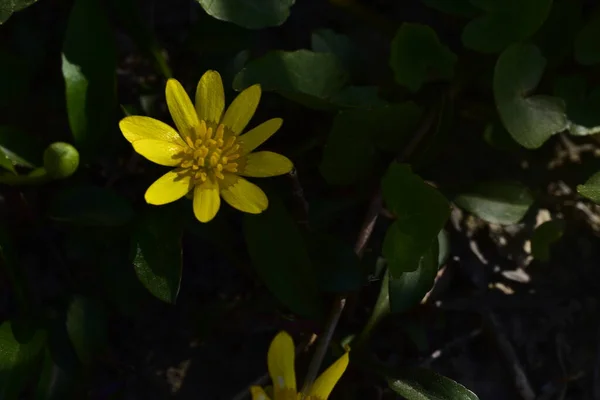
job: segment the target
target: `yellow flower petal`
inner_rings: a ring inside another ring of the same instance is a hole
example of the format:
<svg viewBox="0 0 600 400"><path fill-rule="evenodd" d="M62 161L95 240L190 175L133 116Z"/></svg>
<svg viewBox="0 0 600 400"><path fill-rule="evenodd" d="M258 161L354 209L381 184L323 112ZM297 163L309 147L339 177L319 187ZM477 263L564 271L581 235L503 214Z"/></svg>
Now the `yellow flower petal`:
<svg viewBox="0 0 600 400"><path fill-rule="evenodd" d="M142 140L138 140L132 143L134 150L142 156L155 163L166 166L176 166L181 162L181 158L177 156L185 150L181 145L159 140L144 139Z"/></svg>
<svg viewBox="0 0 600 400"><path fill-rule="evenodd" d="M182 85L176 79L168 79L166 87L166 99L168 108L179 133L183 137L190 136L195 128L199 123L198 115L190 99Z"/></svg>
<svg viewBox="0 0 600 400"><path fill-rule="evenodd" d="M258 214L265 210L268 206L268 199L265 193L256 185L234 174L225 174L225 179L222 180L220 184L221 188L221 195L226 202L233 207L241 211L253 214Z"/></svg>
<svg viewBox="0 0 600 400"><path fill-rule="evenodd" d="M265 391L259 386L252 386L251 385L250 390L252 396L252 400L270 400Z"/></svg>
<svg viewBox="0 0 600 400"><path fill-rule="evenodd" d="M221 122L232 130L235 134L240 135L254 114L260 100L261 94L261 90L260 85L255 84L242 91L234 100L228 108Z"/></svg>
<svg viewBox="0 0 600 400"><path fill-rule="evenodd" d="M349 361L349 353L347 352L335 362L316 379L307 396L312 396L319 399L326 400L337 383L347 368Z"/></svg>
<svg viewBox="0 0 600 400"><path fill-rule="evenodd" d="M210 179L208 179L203 183L196 186L194 190L193 203L193 208L196 218L201 222L207 222L213 219L219 210L220 204L219 187L217 183Z"/></svg>
<svg viewBox="0 0 600 400"><path fill-rule="evenodd" d="M156 119L144 116L129 116L124 118L119 122L119 126L125 138L131 143L140 140L148 139L159 140L183 146L186 144L176 131L170 126Z"/></svg>
<svg viewBox="0 0 600 400"><path fill-rule="evenodd" d="M243 176L256 177L267 177L276 176L288 173L292 170L293 164L287 157L270 151L261 151L246 155L245 164L242 171L239 174Z"/></svg>
<svg viewBox="0 0 600 400"><path fill-rule="evenodd" d="M295 350L293 340L289 334L282 330L275 336L270 345L268 352L268 370L273 383L274 395L275 399L282 398L278 393L284 392L296 391L296 381L294 365L295 359Z"/></svg>
<svg viewBox="0 0 600 400"><path fill-rule="evenodd" d="M177 173L178 170L172 170L161 177L152 184L147 190L145 194L145 199L148 204L161 205L173 202L184 196L188 193L192 185L191 178L188 174L183 176Z"/></svg>
<svg viewBox="0 0 600 400"><path fill-rule="evenodd" d="M273 118L263 123L244 134L240 137L242 154L248 154L271 137L281 126L284 121L280 118Z"/></svg>
<svg viewBox="0 0 600 400"><path fill-rule="evenodd" d="M210 70L205 72L198 83L195 98L195 105L198 116L200 120L204 120L210 122L218 123L221 119L225 105L225 99L223 86L220 74L216 71Z"/></svg>

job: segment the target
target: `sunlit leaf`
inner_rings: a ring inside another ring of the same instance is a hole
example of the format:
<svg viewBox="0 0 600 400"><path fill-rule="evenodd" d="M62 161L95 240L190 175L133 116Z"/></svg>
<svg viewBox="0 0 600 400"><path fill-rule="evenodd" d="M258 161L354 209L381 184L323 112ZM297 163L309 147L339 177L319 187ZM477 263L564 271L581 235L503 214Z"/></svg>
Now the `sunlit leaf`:
<svg viewBox="0 0 600 400"><path fill-rule="evenodd" d="M384 200L387 206L397 217L386 233L383 245L383 255L387 259L392 279L399 278L403 273L414 271L419 267L421 260L430 249L447 220L450 213L449 204L443 195L412 172L409 166L404 164L392 163L382 180L382 191ZM434 263L437 269L437 250Z"/></svg>
<svg viewBox="0 0 600 400"><path fill-rule="evenodd" d="M294 4L296 0L246 0L242 1L236 0L197 0L207 13L217 19L234 23L249 29L258 29L275 26L283 24L290 14L290 9Z"/></svg>
<svg viewBox="0 0 600 400"><path fill-rule="evenodd" d="M462 35L462 40L465 47L485 53L493 53L502 51L509 45L523 40L534 34L542 25L549 13L552 5L552 0L505 0L501 2L494 0L472 0L471 3L480 9L482 14L470 22L464 29Z"/></svg>
<svg viewBox="0 0 600 400"><path fill-rule="evenodd" d="M394 372L392 376L387 377L389 387L396 393L402 396L408 400L478 400L478 397L471 391L460 384L431 370L419 368L406 368Z"/></svg>
<svg viewBox="0 0 600 400"><path fill-rule="evenodd" d="M298 228L281 201L275 194L269 192L269 208L263 213L256 215L244 215L244 233L249 254L261 280L275 297L283 304L291 310L301 315L314 317L320 315L321 309L313 267L302 237Z"/></svg>
<svg viewBox="0 0 600 400"><path fill-rule="evenodd" d="M4 23L12 14L25 8L35 3L38 0L0 0L0 24Z"/></svg>
<svg viewBox="0 0 600 400"><path fill-rule="evenodd" d="M129 222L133 216L133 211L128 201L123 197L111 189L93 186L76 186L78 187L67 188L60 191L51 198L48 211L49 218L56 221L71 223L79 225L102 226L116 226L123 225Z"/></svg>
<svg viewBox="0 0 600 400"><path fill-rule="evenodd" d="M459 195L453 200L458 206L488 222L505 225L509 225L517 223L522 219L534 201L531 191L525 186L517 182L488 182L478 184L469 190Z"/></svg>
<svg viewBox="0 0 600 400"><path fill-rule="evenodd" d="M457 60L456 55L440 42L434 30L428 26L414 23L403 23L397 32L392 42L391 47L390 65L395 75L396 82L407 87L414 92L418 91L424 83L436 80L450 80L454 73L454 66Z"/></svg>
<svg viewBox="0 0 600 400"><path fill-rule="evenodd" d="M551 251L551 246L562 237L565 229L565 222L561 220L551 220L545 222L536 228L531 239L531 254L535 259L546 262L550 260Z"/></svg>
<svg viewBox="0 0 600 400"><path fill-rule="evenodd" d="M577 186L577 190L579 194L595 202L596 203L600 204L600 171L588 179L585 184Z"/></svg>
<svg viewBox="0 0 600 400"><path fill-rule="evenodd" d="M106 345L107 335L107 315L105 310L100 303L92 299L80 296L75 296L71 302L67 313L66 328L71 342L80 361L85 365L91 365L100 352L101 353Z"/></svg>
<svg viewBox="0 0 600 400"><path fill-rule="evenodd" d="M102 1L97 0L75 0L69 18L63 46L62 61L62 69L64 80L68 119L75 143L85 156L97 155L111 149L110 145L118 136L115 126L116 94L116 60L114 38L114 33L108 22Z"/></svg>
<svg viewBox="0 0 600 400"><path fill-rule="evenodd" d="M135 230L133 240L133 264L139 280L154 296L165 302L175 304L179 292L182 273L182 248L181 243L183 228L182 222L177 214L176 207L163 207L149 209L138 223Z"/></svg>
<svg viewBox="0 0 600 400"><path fill-rule="evenodd" d="M583 65L592 65L600 63L600 42L598 39L600 36L600 8L595 12L594 12L588 22L581 28L576 37L574 45L575 49L575 58L577 62Z"/></svg>
<svg viewBox="0 0 600 400"><path fill-rule="evenodd" d="M539 95L529 95L537 86L542 77L546 62L537 47L529 44L515 44L504 51L500 56L496 64L493 84L495 101L500 115L501 120L507 130L518 143L527 148L532 149L540 147L549 137L568 128L568 122L565 112L565 105L563 100L555 97Z"/></svg>

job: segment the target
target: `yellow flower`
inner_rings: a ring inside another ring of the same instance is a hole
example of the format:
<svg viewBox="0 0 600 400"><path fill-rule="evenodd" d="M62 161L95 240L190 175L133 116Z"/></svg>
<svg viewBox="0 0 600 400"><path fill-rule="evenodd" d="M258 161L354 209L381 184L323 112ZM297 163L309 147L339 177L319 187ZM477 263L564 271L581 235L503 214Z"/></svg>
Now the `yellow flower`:
<svg viewBox="0 0 600 400"><path fill-rule="evenodd" d="M241 177L268 177L289 173L293 167L292 161L282 155L267 151L252 152L278 130L282 124L282 118L271 119L240 135L254 114L260 100L261 90L260 85L253 85L240 93L225 112L225 99L221 77L217 71L207 71L199 81L196 92L195 108L181 84L176 79L169 79L166 86L166 101L177 130L158 120L143 116L129 116L121 120L119 126L124 136L138 153L154 163L175 168L158 179L146 190L145 199L149 204L162 205L178 200L193 190L193 207L196 218L202 222L207 222L214 218L220 207L220 197L233 207L246 213L259 214L268 207L268 200L261 188Z"/></svg>
<svg viewBox="0 0 600 400"><path fill-rule="evenodd" d="M289 334L282 331L273 339L268 352L268 368L273 384L273 400L326 400L344 372L349 362L349 354L347 352L335 362L317 378L308 393L297 393L294 364L295 352L293 341ZM265 391L260 386L252 386L250 389L252 396L252 400L272 400Z"/></svg>

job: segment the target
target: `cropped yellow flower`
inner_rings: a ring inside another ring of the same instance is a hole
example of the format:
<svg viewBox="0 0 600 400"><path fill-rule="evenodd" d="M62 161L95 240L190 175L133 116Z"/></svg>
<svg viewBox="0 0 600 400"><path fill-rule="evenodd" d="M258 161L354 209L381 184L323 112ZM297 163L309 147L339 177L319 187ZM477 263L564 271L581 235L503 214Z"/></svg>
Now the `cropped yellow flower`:
<svg viewBox="0 0 600 400"><path fill-rule="evenodd" d="M295 352L293 340L288 333L282 331L276 335L271 344L268 353L268 368L273 384L273 398L269 397L263 388L256 386L251 387L252 400L326 400L346 369L349 362L349 354L347 352L335 362L317 378L308 393L298 393L296 388L295 367L294 369Z"/></svg>
<svg viewBox="0 0 600 400"><path fill-rule="evenodd" d="M214 218L220 207L220 197L233 207L246 213L259 214L268 207L268 198L260 188L242 177L268 177L289 173L293 167L292 161L282 155L267 151L252 152L278 130L282 124L282 118L271 119L240 135L254 114L260 100L261 90L260 85L253 85L240 93L224 113L225 103L223 84L219 72L207 71L197 84L195 108L181 84L176 79L169 79L166 86L166 101L177 130L158 120L143 116L128 116L121 120L119 126L124 136L138 153L154 163L175 168L158 179L146 190L145 199L149 204L162 205L178 200L193 190L193 207L196 218L202 222L207 222Z"/></svg>

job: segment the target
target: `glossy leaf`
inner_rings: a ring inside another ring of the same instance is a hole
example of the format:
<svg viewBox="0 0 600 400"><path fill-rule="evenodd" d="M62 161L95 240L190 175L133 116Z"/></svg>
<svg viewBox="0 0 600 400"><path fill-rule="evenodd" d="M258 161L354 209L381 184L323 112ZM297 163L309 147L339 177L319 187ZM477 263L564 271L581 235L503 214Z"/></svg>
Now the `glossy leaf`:
<svg viewBox="0 0 600 400"><path fill-rule="evenodd" d="M331 107L328 100L341 90L348 77L335 55L328 53L319 53L306 50L298 50L293 52L273 51L260 58L251 61L234 77L233 88L238 91L254 84L259 83L264 91L274 91L290 99L306 106L318 109Z"/></svg>
<svg viewBox="0 0 600 400"><path fill-rule="evenodd" d="M290 14L290 9L294 4L296 0L246 0L242 2L235 0L197 0L208 14L217 19L233 23L249 29L260 29L269 27L278 26L284 23Z"/></svg>
<svg viewBox="0 0 600 400"><path fill-rule="evenodd" d="M107 318L106 311L100 303L91 299L80 296L75 296L71 302L68 310L66 322L66 327L70 340L79 359L83 364L88 366L92 364L97 355L103 351L107 340Z"/></svg>
<svg viewBox="0 0 600 400"><path fill-rule="evenodd" d="M396 277L390 277L389 284L390 311L393 313L401 313L406 311L419 304L427 292L429 292L433 286L438 269L439 257L439 244L437 238L429 249L424 253L418 261L418 265L415 270L404 272ZM388 261L389 269L393 265Z"/></svg>
<svg viewBox="0 0 600 400"><path fill-rule="evenodd" d="M275 194L268 192L269 208L261 214L255 215L244 215L244 233L249 254L261 280L275 297L293 312L306 316L314 317L320 315L321 309L313 267L302 237L298 228L281 201Z"/></svg>
<svg viewBox="0 0 600 400"><path fill-rule="evenodd" d="M471 391L460 384L431 370L419 368L408 368L397 371L391 376L387 377L389 387L396 393L402 396L408 400L478 400L478 397Z"/></svg>
<svg viewBox="0 0 600 400"><path fill-rule="evenodd" d="M577 62L583 65L594 65L600 63L600 44L598 38L600 35L600 7L591 17L587 23L583 26L576 36L574 45L575 57Z"/></svg>
<svg viewBox="0 0 600 400"><path fill-rule="evenodd" d="M538 48L529 44L515 44L504 51L500 56L495 67L493 86L496 105L502 122L507 130L518 143L527 148L532 149L540 147L551 136L568 128L568 122L565 112L565 105L563 100L555 97L530 94L538 85L542 77L546 63Z"/></svg>
<svg viewBox="0 0 600 400"><path fill-rule="evenodd" d="M359 260L351 245L341 240L336 236L318 232L311 232L307 238L308 247L313 267L318 279L322 291L343 293L357 290L361 287L362 281L362 272Z"/></svg>
<svg viewBox="0 0 600 400"><path fill-rule="evenodd" d="M469 17L477 15L481 11L469 0L422 0L427 6L435 9L442 12L449 14L460 16L464 16Z"/></svg>
<svg viewBox="0 0 600 400"><path fill-rule="evenodd" d="M550 260L551 252L551 246L562 237L565 229L565 222L561 220L551 220L543 223L535 229L531 241L531 253L534 258L541 261L546 262Z"/></svg>
<svg viewBox="0 0 600 400"><path fill-rule="evenodd" d="M428 26L414 23L403 23L397 32L392 42L391 47L390 65L395 75L396 82L407 87L414 92L418 91L424 83L437 80L448 80L452 78L454 73L454 66L457 60L456 55L440 42L434 30Z"/></svg>
<svg viewBox="0 0 600 400"><path fill-rule="evenodd" d="M165 206L158 208L152 208L141 218L136 227L133 240L133 265L139 280L154 296L165 302L175 304L179 292L182 273L182 248L181 244L183 228L182 222L175 207Z"/></svg>
<svg viewBox="0 0 600 400"><path fill-rule="evenodd" d="M115 126L116 94L116 57L113 31L109 24L101 0L75 0L69 18L63 46L62 63L62 70L65 83L65 91L69 124L77 147L85 155L89 156L108 151L113 140L118 137Z"/></svg>
<svg viewBox="0 0 600 400"><path fill-rule="evenodd" d="M133 211L129 202L123 197L111 189L93 186L76 186L78 187L67 188L60 191L54 195L50 202L48 213L49 218L56 221L70 223L79 225L98 226L118 226L123 225L129 222L133 216Z"/></svg>
<svg viewBox="0 0 600 400"><path fill-rule="evenodd" d="M494 0L474 0L470 2L479 8L482 14L470 22L464 29L462 35L463 43L467 48L485 53L491 53L500 52L513 43L519 42L533 35L542 25L549 13L552 5L552 0L505 0L501 2Z"/></svg>
<svg viewBox="0 0 600 400"><path fill-rule="evenodd" d="M384 200L387 206L397 217L396 221L391 225L386 234L383 245L383 255L388 261L388 265L392 279L399 278L403 273L414 271L419 267L421 260L428 252L449 217L450 210L448 202L443 195L412 172L409 166L404 164L392 163L382 180L382 191ZM437 268L437 254L434 261Z"/></svg>
<svg viewBox="0 0 600 400"><path fill-rule="evenodd" d="M478 184L469 190L458 195L454 200L457 205L467 211L488 222L504 225L509 225L518 223L528 211L534 200L532 194L528 188L520 183L516 182L488 182Z"/></svg>
<svg viewBox="0 0 600 400"><path fill-rule="evenodd" d="M35 370L35 365L39 358L45 342L45 336L44 332L33 328L30 324L6 321L0 325L0 398L4 400L17 400L24 384L30 380Z"/></svg>
<svg viewBox="0 0 600 400"><path fill-rule="evenodd" d="M581 195L595 202L596 203L600 204L600 171L588 179L585 184L577 186L577 192Z"/></svg>
<svg viewBox="0 0 600 400"><path fill-rule="evenodd" d="M0 0L0 24L4 23L12 14L25 8L35 3L38 0Z"/></svg>

